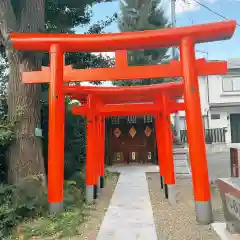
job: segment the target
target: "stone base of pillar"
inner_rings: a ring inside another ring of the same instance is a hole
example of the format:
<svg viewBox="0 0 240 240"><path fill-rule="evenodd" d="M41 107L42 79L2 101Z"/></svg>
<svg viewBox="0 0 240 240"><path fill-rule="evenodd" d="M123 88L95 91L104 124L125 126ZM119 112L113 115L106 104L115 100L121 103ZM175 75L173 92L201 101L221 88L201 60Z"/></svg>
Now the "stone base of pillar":
<svg viewBox="0 0 240 240"><path fill-rule="evenodd" d="M177 191L175 184L171 184L167 185L168 187L168 199L170 204L172 205L176 205L178 203L179 199L179 193L180 195L179 191Z"/></svg>
<svg viewBox="0 0 240 240"><path fill-rule="evenodd" d="M86 203L89 204L93 204L94 202L94 186L86 186Z"/></svg>
<svg viewBox="0 0 240 240"><path fill-rule="evenodd" d="M56 214L61 212L65 209L64 208L63 202L58 202L60 203L49 203L49 207L48 205L49 209L49 213L54 214Z"/></svg>
<svg viewBox="0 0 240 240"><path fill-rule="evenodd" d="M100 188L104 188L104 177L102 176L100 176Z"/></svg>
<svg viewBox="0 0 240 240"><path fill-rule="evenodd" d="M213 218L212 207L211 200L205 202L195 201L196 218L197 222L203 225L207 225L213 222Z"/></svg>

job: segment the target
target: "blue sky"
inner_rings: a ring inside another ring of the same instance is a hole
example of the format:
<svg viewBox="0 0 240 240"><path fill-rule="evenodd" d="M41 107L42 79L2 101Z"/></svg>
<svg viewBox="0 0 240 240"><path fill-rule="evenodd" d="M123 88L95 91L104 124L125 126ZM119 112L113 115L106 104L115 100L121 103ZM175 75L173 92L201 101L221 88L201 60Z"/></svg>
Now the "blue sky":
<svg viewBox="0 0 240 240"><path fill-rule="evenodd" d="M211 22L222 21L223 19L215 15L202 7L196 3L192 0L188 0L189 4L184 4L183 0L177 0L176 7L177 16L176 18L177 22L177 26L183 26L195 24L199 24ZM232 39L224 41L218 42L209 43L201 44L196 45L196 50L207 52L209 59L214 60L226 60L232 58L240 58L240 27L237 27L236 31ZM197 0L217 12L232 20L233 19L240 23L240 0ZM99 4L93 7L93 17L91 23L94 23L100 20L106 19L107 16L110 16L116 12L119 12L119 0L111 3ZM163 6L166 12L166 16L170 16L170 5L169 7L170 0L163 0ZM118 32L118 28L116 23L114 23L105 29L105 32ZM206 57L206 54L202 53L198 53L197 56L200 57ZM83 32L88 28L79 28L77 32Z"/></svg>

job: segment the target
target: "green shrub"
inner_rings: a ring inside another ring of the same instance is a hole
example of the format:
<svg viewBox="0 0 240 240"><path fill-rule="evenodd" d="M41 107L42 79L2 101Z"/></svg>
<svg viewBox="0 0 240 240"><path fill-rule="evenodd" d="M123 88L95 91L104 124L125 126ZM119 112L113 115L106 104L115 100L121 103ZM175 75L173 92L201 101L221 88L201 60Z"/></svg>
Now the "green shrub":
<svg viewBox="0 0 240 240"><path fill-rule="evenodd" d="M7 179L6 178L7 169L6 160L6 153L9 145L13 137L13 131L12 131L14 124L10 124L6 119L6 111L0 111L0 239L6 239L14 228L20 224L28 236L42 236L49 235L51 231L43 230L44 226L47 228L47 225L42 225L50 222L55 226L56 231L68 223L71 214L75 214L75 221L78 222L83 220L81 207L83 204L85 187L84 183L85 179L84 171L85 153L85 123L84 118L77 116L73 116L70 108L66 111L65 136L65 179L69 179L69 181L65 181L64 188L64 198L67 211L62 213L59 221L53 216L47 216L47 194L44 176L34 176L23 179L15 185L11 185L5 184ZM43 104L42 111L43 145L43 153L45 161L45 166L47 171L48 133L48 106ZM43 223L38 226L29 224L29 220L34 219L39 216L43 218ZM79 215L79 220L76 221L77 215ZM22 223L27 220L26 224ZM21 234L16 231L17 235ZM40 188L44 188L42 192ZM72 225L77 224L72 222Z"/></svg>
<svg viewBox="0 0 240 240"><path fill-rule="evenodd" d="M41 214L35 214L35 217L31 219L28 218L28 221L21 222L16 229L13 236L17 237L21 236L24 239L31 239L31 237L37 237L41 238L48 237L53 237L52 239L56 239L55 237L58 236L59 238L65 236L70 237L76 235L80 224L84 221L84 216L86 215L86 211L84 211L84 196L82 190L77 187L77 183L74 181L64 181L64 201L65 211L59 214L55 215L49 215L46 211Z"/></svg>
<svg viewBox="0 0 240 240"><path fill-rule="evenodd" d="M32 218L36 216L41 215L47 210L47 193L45 188L44 177L40 175L29 178L23 179L14 185L0 185L0 239L7 235L11 232L12 228L16 226L20 222L27 218Z"/></svg>
<svg viewBox="0 0 240 240"><path fill-rule="evenodd" d="M11 142L11 141L13 138L13 126L14 124L7 121L7 108L6 101L0 101L0 183L2 182L6 182L6 174L7 170L6 163L6 154L8 147Z"/></svg>
<svg viewBox="0 0 240 240"><path fill-rule="evenodd" d="M67 228L67 221L69 221L71 215L78 213L79 217L78 221L76 220L77 216L74 219L77 223L72 220L72 226L68 226L70 228L66 230L69 234L70 229L77 228L78 224L83 221L83 208L84 197L83 190L78 187L78 183L72 180L64 182L64 202L66 210L58 216L48 215L48 207L47 194L44 176L40 175L23 179L15 185L0 185L0 239L5 239L10 236L10 235L13 230L15 236L24 235L28 240L32 236L46 236L59 232L63 227ZM84 182L84 175L75 173L79 176L78 181L80 182ZM47 224L54 225L55 230L51 232Z"/></svg>

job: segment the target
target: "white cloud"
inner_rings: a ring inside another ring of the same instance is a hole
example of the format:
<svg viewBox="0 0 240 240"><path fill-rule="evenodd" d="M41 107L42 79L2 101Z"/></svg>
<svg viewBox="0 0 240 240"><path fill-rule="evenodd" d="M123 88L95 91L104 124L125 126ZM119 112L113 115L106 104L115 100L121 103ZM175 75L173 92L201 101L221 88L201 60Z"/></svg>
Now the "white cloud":
<svg viewBox="0 0 240 240"><path fill-rule="evenodd" d="M176 3L176 14L180 14L186 12L192 12L200 10L201 7L196 1L192 0L177 0ZM216 2L220 0L205 0L205 2L207 2L211 4L215 3ZM198 0L199 2L204 3L204 1L200 0ZM170 3L169 6L170 8Z"/></svg>
<svg viewBox="0 0 240 240"><path fill-rule="evenodd" d="M176 14L180 14L184 12L191 12L198 11L200 9L200 5L195 2L196 1L190 0L180 0L176 1ZM215 0L211 0L213 1Z"/></svg>

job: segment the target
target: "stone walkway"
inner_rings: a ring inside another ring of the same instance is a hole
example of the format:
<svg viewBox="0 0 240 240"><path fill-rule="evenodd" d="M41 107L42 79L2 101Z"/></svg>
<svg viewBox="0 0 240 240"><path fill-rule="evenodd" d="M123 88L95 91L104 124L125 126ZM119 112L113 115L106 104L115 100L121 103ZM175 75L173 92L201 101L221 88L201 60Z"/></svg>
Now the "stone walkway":
<svg viewBox="0 0 240 240"><path fill-rule="evenodd" d="M142 166L121 166L109 169L116 172L121 172L117 185L102 224L96 240L120 240L124 239L135 240L133 239L144 240L148 239L157 240L157 237L150 200L145 172L155 172L159 169L155 166L142 165Z"/></svg>

